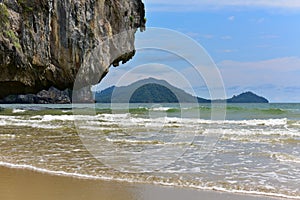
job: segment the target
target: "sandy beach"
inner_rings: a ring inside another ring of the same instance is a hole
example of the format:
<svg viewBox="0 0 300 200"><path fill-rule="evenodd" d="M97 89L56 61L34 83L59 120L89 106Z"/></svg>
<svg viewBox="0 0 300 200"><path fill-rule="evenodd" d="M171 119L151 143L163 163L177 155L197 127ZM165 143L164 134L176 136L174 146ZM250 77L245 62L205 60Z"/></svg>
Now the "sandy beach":
<svg viewBox="0 0 300 200"><path fill-rule="evenodd" d="M184 199L189 200L215 200L219 199L226 200L275 200L275 198L244 195L225 193L210 191L204 191L180 188L166 187L144 184L134 184L112 181L90 180L67 177L56 176L22 169L12 169L4 167L0 167L0 199L5 200L57 200L109 200L141 200L164 199L180 200Z"/></svg>
<svg viewBox="0 0 300 200"><path fill-rule="evenodd" d="M299 42L300 0L220 0L201 0L98 0L0 0L0 200L300 200L300 47Z"/></svg>

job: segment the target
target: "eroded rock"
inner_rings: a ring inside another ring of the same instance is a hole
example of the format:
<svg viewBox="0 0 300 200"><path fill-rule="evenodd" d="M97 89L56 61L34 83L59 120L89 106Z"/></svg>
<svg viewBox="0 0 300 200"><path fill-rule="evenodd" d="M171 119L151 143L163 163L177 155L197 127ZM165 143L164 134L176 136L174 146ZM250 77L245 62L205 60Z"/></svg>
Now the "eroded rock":
<svg viewBox="0 0 300 200"><path fill-rule="evenodd" d="M53 86L61 90L72 89L76 76L79 70L84 70L97 75L91 81L89 77L79 77L82 85L95 84L99 82L107 72L111 65L117 66L120 62L124 63L134 56L134 34L139 27L143 31L145 27L144 10L144 5L141 0L2 0L0 4L1 13L0 24L0 99L12 94L21 94L36 93ZM94 62L90 56L95 56L99 57L98 63L100 67L90 67L90 64Z"/></svg>

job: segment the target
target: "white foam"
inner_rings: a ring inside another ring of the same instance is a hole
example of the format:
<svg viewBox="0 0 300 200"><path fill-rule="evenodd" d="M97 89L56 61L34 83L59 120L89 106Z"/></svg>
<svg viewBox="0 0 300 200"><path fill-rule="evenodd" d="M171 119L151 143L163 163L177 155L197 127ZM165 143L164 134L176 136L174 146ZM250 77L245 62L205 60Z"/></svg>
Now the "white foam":
<svg viewBox="0 0 300 200"><path fill-rule="evenodd" d="M83 125L84 126L79 125L78 128L83 129L95 131L107 131L105 130L113 131L117 131L120 129L116 128L107 127L95 126L97 127L93 126L89 126Z"/></svg>
<svg viewBox="0 0 300 200"><path fill-rule="evenodd" d="M43 116L42 116L41 120L44 121L74 121L74 116L72 115L45 115Z"/></svg>
<svg viewBox="0 0 300 200"><path fill-rule="evenodd" d="M0 139L13 139L17 136L15 134L0 134Z"/></svg>
<svg viewBox="0 0 300 200"><path fill-rule="evenodd" d="M127 113L123 114L100 114L96 116L102 119L110 120L121 119L127 119L131 117L131 114L129 113Z"/></svg>
<svg viewBox="0 0 300 200"><path fill-rule="evenodd" d="M242 120L232 121L234 120L217 121L201 119L192 119L171 117L149 118L132 117L129 113L125 114L110 114L88 115L39 115L33 116L28 119L22 116L0 116L0 126L5 126L9 125L18 126L26 126L35 128L56 129L62 126L56 122L53 125L53 121L69 122L73 121L82 128L102 130L106 130L106 126L114 126L116 125L120 128L140 127L151 128L170 128L174 127L179 128L185 128L190 130L207 129L212 129L219 134L228 135L243 135L247 136L258 135L275 135L296 137L300 136L300 132L297 130L287 128L288 121L286 118L280 119L252 120ZM273 126L279 126L279 128L273 128ZM208 125L208 127L203 127L203 125Z"/></svg>
<svg viewBox="0 0 300 200"><path fill-rule="evenodd" d="M13 126L22 127L22 126L26 127L39 128L50 129L54 129L61 128L61 126L57 125L49 124L49 121L42 121L42 116L34 116L29 119L24 118L26 117L16 116L0 116L0 126Z"/></svg>
<svg viewBox="0 0 300 200"><path fill-rule="evenodd" d="M273 158L274 158L279 161L285 163L300 163L300 157L295 156L293 155L282 153L275 153L270 156Z"/></svg>
<svg viewBox="0 0 300 200"><path fill-rule="evenodd" d="M37 115L35 116L30 117L30 119L35 120L40 120L44 117L40 115Z"/></svg>
<svg viewBox="0 0 300 200"><path fill-rule="evenodd" d="M178 122L186 124L216 124L220 125L224 124L235 125L261 126L283 126L287 125L288 121L287 118L275 119L263 119L241 120L213 120L201 119L187 118L169 117L165 117L149 118L151 119L144 118L132 117L130 113L127 113L123 114L100 114L96 116L83 115L79 116L77 115L75 116L76 120L79 119L87 120L90 118L94 118L94 120L96 120L95 118L101 119L109 121L128 121L128 119L137 123L140 122L150 122L148 121L155 122ZM54 120L66 120L70 119L70 115L52 116L45 115L43 119ZM161 107L163 108L153 108L156 109L171 109L166 107Z"/></svg>
<svg viewBox="0 0 300 200"><path fill-rule="evenodd" d="M253 129L246 129L238 127L234 128L224 129L221 128L219 129L215 129L215 131L221 133L225 136L246 136L244 137L251 136L270 136L275 135L287 137L296 137L300 136L300 132L295 131L286 129L257 129L259 128ZM250 137L249 139L251 139ZM253 137L252 139L254 139ZM277 139L279 139L278 137Z"/></svg>
<svg viewBox="0 0 300 200"><path fill-rule="evenodd" d="M146 141L148 140L141 140L125 139L118 139L106 138L106 140L110 142L121 143L125 143L140 144L163 144L165 143L157 140L154 141L152 140Z"/></svg>
<svg viewBox="0 0 300 200"><path fill-rule="evenodd" d="M30 127L34 128L49 129L57 129L62 128L62 126L56 125L42 124L30 124Z"/></svg>
<svg viewBox="0 0 300 200"><path fill-rule="evenodd" d="M0 120L0 126L6 126L7 124L5 120Z"/></svg>
<svg viewBox="0 0 300 200"><path fill-rule="evenodd" d="M30 120L13 120L11 121L6 121L3 123L0 122L0 126L3 125L7 126L7 125L20 127L24 126L25 127L39 128L44 129L57 129L62 127L58 125L47 124L40 122L42 121Z"/></svg>
<svg viewBox="0 0 300 200"><path fill-rule="evenodd" d="M18 109L14 109L13 108L12 113L22 113L26 112L26 110Z"/></svg>
<svg viewBox="0 0 300 200"><path fill-rule="evenodd" d="M283 194L273 193L254 191L245 190L227 189L219 187L213 187L209 188L205 187L207 188L198 188L201 189L212 190L216 191L232 193L243 194L257 195L264 196L277 197L281 198L294 199L300 199L300 196L292 196Z"/></svg>
<svg viewBox="0 0 300 200"><path fill-rule="evenodd" d="M0 161L0 166L16 169L25 169L34 171L44 173L61 176L73 177L89 179L99 179L99 177L96 177L91 175L87 175L75 173L70 173L62 171L56 171L40 168L29 165L23 164L15 164L3 162ZM107 180L109 180L108 178Z"/></svg>
<svg viewBox="0 0 300 200"><path fill-rule="evenodd" d="M186 123L199 124L210 124L227 125L225 124L232 125L239 125L258 126L282 126L287 125L288 121L287 118L277 119L263 119L243 120L214 120L200 119L178 118L174 118L166 117L166 120L170 122L175 121Z"/></svg>
<svg viewBox="0 0 300 200"><path fill-rule="evenodd" d="M71 113L73 111L69 110L62 110L62 113Z"/></svg>
<svg viewBox="0 0 300 200"><path fill-rule="evenodd" d="M281 119L274 119L258 120L246 120L241 122L243 122L247 125L251 125L258 126L256 125L271 126L282 126L286 125L288 120L286 119L288 118L285 118Z"/></svg>
<svg viewBox="0 0 300 200"><path fill-rule="evenodd" d="M167 111L173 108L170 107L154 107L149 110L156 111Z"/></svg>
<svg viewBox="0 0 300 200"><path fill-rule="evenodd" d="M14 169L22 169L29 170L42 173L60 176L77 178L82 179L102 180L111 181L116 181L133 183L137 183L140 181L135 181L132 179L122 178L118 178L101 175L102 176L98 176L83 174L75 173L71 173L63 171L57 171L40 168L25 164L14 164L0 161L0 166L1 166Z"/></svg>
<svg viewBox="0 0 300 200"><path fill-rule="evenodd" d="M0 119L5 120L19 119L22 117L19 116L10 116L4 115L0 115Z"/></svg>

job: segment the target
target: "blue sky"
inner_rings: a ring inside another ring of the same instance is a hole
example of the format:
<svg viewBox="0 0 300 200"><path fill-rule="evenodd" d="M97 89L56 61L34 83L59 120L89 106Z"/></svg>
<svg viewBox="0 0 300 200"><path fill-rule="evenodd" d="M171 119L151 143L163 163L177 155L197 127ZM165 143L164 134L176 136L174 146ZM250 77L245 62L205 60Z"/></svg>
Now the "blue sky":
<svg viewBox="0 0 300 200"><path fill-rule="evenodd" d="M144 0L146 5L147 27L160 27L175 30L183 33L191 37L204 47L216 64L220 71L225 85L227 96L231 96L249 90L266 97L273 102L300 102L300 0L187 0L183 1L173 0ZM204 86L191 83L198 95L204 97L208 97L208 93L200 89ZM119 69L112 69L112 73L107 76L113 76L120 70L126 70L122 67ZM104 81L103 87L110 85ZM176 60L171 64L176 65ZM138 55L135 59L140 59Z"/></svg>

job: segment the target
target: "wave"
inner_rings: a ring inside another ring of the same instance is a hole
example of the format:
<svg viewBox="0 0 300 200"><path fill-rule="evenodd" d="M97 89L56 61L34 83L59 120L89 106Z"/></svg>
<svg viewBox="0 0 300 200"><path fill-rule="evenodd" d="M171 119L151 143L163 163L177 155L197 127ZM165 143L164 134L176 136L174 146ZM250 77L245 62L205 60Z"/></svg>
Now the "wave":
<svg viewBox="0 0 300 200"><path fill-rule="evenodd" d="M78 178L87 179L99 179L99 177L96 177L92 175L88 175L75 173L70 173L63 171L55 171L42 168L36 167L31 165L23 164L14 164L0 161L0 166L15 169L22 169L29 170L42 173L53 175L61 176ZM103 177L101 180L114 180L112 179L111 179Z"/></svg>
<svg viewBox="0 0 300 200"><path fill-rule="evenodd" d="M127 121L129 117L130 118L134 119L135 122L161 122L170 123L195 124L236 124L254 126L282 126L286 125L291 122L286 118L263 119L239 120L218 120L200 119L190 118L168 117L146 118L137 117L133 117L129 114L101 114L103 115L98 115L99 118L103 117L107 119L118 119L125 118ZM297 120L295 123L298 122Z"/></svg>
<svg viewBox="0 0 300 200"><path fill-rule="evenodd" d="M12 113L22 113L26 112L26 110L20 109L14 109L13 108Z"/></svg>
<svg viewBox="0 0 300 200"><path fill-rule="evenodd" d="M300 119L300 111L298 110L296 111L292 109L272 108L250 108L239 106L227 106L226 108L220 107L215 107L212 109L211 106L183 107L171 107L165 106L167 107L161 106L163 107L146 108L148 107L130 108L127 112L134 114L147 114L150 112L163 112L172 115L179 115L183 113L192 113L197 114L201 113L203 117L207 118L209 119L212 111L215 112L219 112L223 113L225 108L228 118L237 119L251 119L254 115L257 118L262 118L262 119L274 117L278 117L295 118ZM104 110L97 112L100 113L111 113L115 110L113 108L107 112ZM122 112L122 109L118 110Z"/></svg>
<svg viewBox="0 0 300 200"><path fill-rule="evenodd" d="M70 109L52 109L41 107L19 107L21 108L16 108L10 109L12 108L6 108L2 110L0 108L0 115L4 115L19 116L24 116L43 115L59 115L66 114L70 115L73 114L72 110Z"/></svg>
<svg viewBox="0 0 300 200"><path fill-rule="evenodd" d="M0 134L0 139L12 139L16 138L16 135L14 134Z"/></svg>
<svg viewBox="0 0 300 200"><path fill-rule="evenodd" d="M158 145L181 145L179 146L186 145L190 145L190 143L186 142L169 142L157 140L145 140L129 139L120 139L106 138L106 141L115 143L134 144L141 144Z"/></svg>
<svg viewBox="0 0 300 200"><path fill-rule="evenodd" d="M87 115L70 115L66 114L60 115L36 115L28 117L29 116L22 116L0 115L0 126L10 125L14 125L21 126L28 124L31 126L34 124L38 124L54 122L64 122L73 121L81 123L82 122L90 122L94 121L99 122L122 122L126 124L130 123L135 124L141 123L141 124L145 123L155 125L156 123L160 126L170 124L181 126L190 125L198 126L203 125L230 125L243 126L274 127L279 126L284 127L293 126L299 126L300 122L299 120L288 120L287 118L261 119L239 120L218 120L200 119L190 118L168 117L162 117L144 118L126 113L124 114L109 114Z"/></svg>
<svg viewBox="0 0 300 200"><path fill-rule="evenodd" d="M76 107L73 109L70 107L66 107L58 108L60 107L42 106L18 106L14 108L10 107L0 109L0 115L28 116L41 115L83 115L92 113L101 114L123 113L127 113L141 115L147 115L151 112L162 112L172 116L179 115L183 113L187 113L192 115L195 114L199 115L199 112L203 118L210 119L212 111L217 112L223 113L224 109L223 107L219 107L217 106L212 109L211 105L201 105L197 106L191 105L185 105L185 104L180 107L177 105L168 105L156 107L151 107L151 104L149 105L137 107L129 107L133 105L119 106L114 106L110 105L101 105L106 107L101 108L100 106L92 107L91 105L84 107ZM258 119L277 118L300 119L300 110L299 106L289 107L284 107L284 105L281 105L283 108L253 107L256 105L235 105L229 104L225 109L228 119L236 120L239 119L253 119L254 117Z"/></svg>
<svg viewBox="0 0 300 200"><path fill-rule="evenodd" d="M118 143L124 143L139 144L153 144L155 145L160 144L164 144L166 143L156 140L142 140L126 139L117 139L107 138L105 139L109 142Z"/></svg>
<svg viewBox="0 0 300 200"><path fill-rule="evenodd" d="M242 112L255 113L259 113L259 112L267 114L284 114L289 112L289 110L287 110L276 108L247 108L241 107L229 106L225 109L228 111L237 111Z"/></svg>
<svg viewBox="0 0 300 200"><path fill-rule="evenodd" d="M288 113L288 111L286 110L272 108L270 109L258 109L257 108L258 112L267 113L265 114L279 115Z"/></svg>
<svg viewBox="0 0 300 200"><path fill-rule="evenodd" d="M288 125L298 127L300 127L300 120L289 120L288 123Z"/></svg>
<svg viewBox="0 0 300 200"><path fill-rule="evenodd" d="M170 108L165 111L168 113L179 113L182 111L180 109L174 108Z"/></svg>
<svg viewBox="0 0 300 200"><path fill-rule="evenodd" d="M25 164L14 164L0 161L0 166L15 169L21 169L33 171L35 172L47 174L59 176L76 178L81 179L94 180L115 181L131 183L144 183L164 186L181 187L199 189L209 191L216 191L229 193L236 194L244 194L264 196L284 198L291 199L300 199L300 195L294 195L278 193L278 192L275 188L269 189L266 185L266 188L260 191L256 191L250 188L248 189L241 187L241 189L236 189L238 185L227 184L227 186L217 185L212 185L208 183L197 184L192 182L182 180L174 181L174 179L168 179L170 178L165 179L158 177L149 176L147 175L143 178L135 178L135 175L128 175L128 177L124 176L124 175L119 177L111 176L105 174L101 174L101 176L90 175L86 174L65 172L66 171L58 171L50 170L29 165Z"/></svg>
<svg viewBox="0 0 300 200"><path fill-rule="evenodd" d="M155 108L151 108L150 110L155 111L168 111L170 109L174 109L170 107L153 107Z"/></svg>
<svg viewBox="0 0 300 200"><path fill-rule="evenodd" d="M280 119L261 119L245 120L226 121L227 123L236 124L243 124L253 126L282 126L287 125L288 121L288 119L286 118L282 118Z"/></svg>
<svg viewBox="0 0 300 200"><path fill-rule="evenodd" d="M293 155L282 153L275 153L271 155L271 158L273 158L281 162L286 163L296 163L300 164L300 157L298 157Z"/></svg>
<svg viewBox="0 0 300 200"><path fill-rule="evenodd" d="M249 108L234 106L227 106L226 109L226 111L234 111L252 113L259 113L259 112L267 114L284 114L289 112L291 110L287 110L276 108ZM177 108L163 107L154 109L152 110L161 111L166 111L170 110L171 111L175 111L179 112L182 110L194 110L207 111L211 111L212 109L212 108L207 106L198 106L200 107L182 108ZM218 108L218 107L214 108L213 108L214 110L223 109L222 107Z"/></svg>

